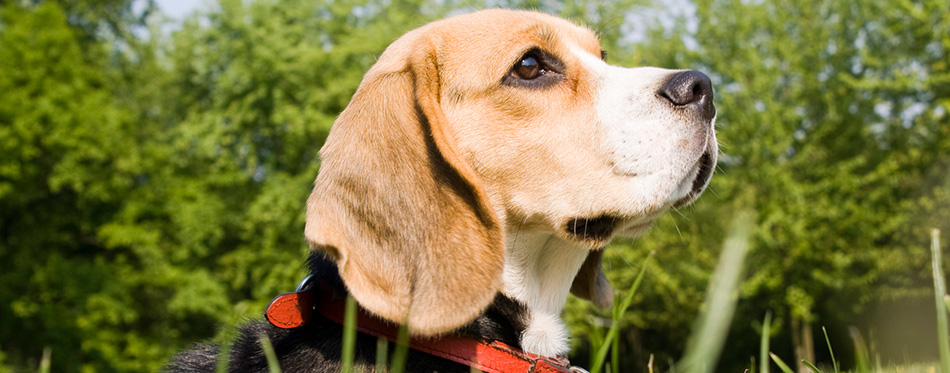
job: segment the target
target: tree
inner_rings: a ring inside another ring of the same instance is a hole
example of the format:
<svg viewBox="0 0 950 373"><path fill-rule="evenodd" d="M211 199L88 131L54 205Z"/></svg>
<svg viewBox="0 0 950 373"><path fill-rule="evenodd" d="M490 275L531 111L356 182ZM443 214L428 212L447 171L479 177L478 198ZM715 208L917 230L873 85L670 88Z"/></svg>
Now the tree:
<svg viewBox="0 0 950 373"><path fill-rule="evenodd" d="M246 316L258 317L267 299L290 288L304 275L303 206L319 164L315 156L335 115L342 110L366 69L387 44L410 28L445 14L439 5L406 2L385 12L383 4L223 1L220 10L193 17L166 45L154 22L138 24L128 17L131 2L7 4L3 8L0 48L5 73L0 81L0 132L4 157L0 168L1 260L10 264L0 278L23 291L0 293L0 300L14 307L0 310L4 332L0 337L4 359L15 367L34 365L44 347L52 347L54 370L157 370L169 355L200 339L211 337L222 324L234 324Z"/></svg>
<svg viewBox="0 0 950 373"><path fill-rule="evenodd" d="M614 247L612 276L622 289L633 278L628 265L616 256L637 257L656 249L659 265L641 300L645 308L628 316L641 340L630 344L651 345L673 359L684 345L684 335L695 312L731 213L742 206L754 208L758 217L755 244L748 260L748 277L741 288L740 314L752 317L734 320L732 339L721 369L741 370L758 344L749 326L771 309L775 311L783 337L776 341L779 349L793 343L798 357L816 361L808 348L813 323L848 324L871 303L884 298L920 296L925 290L927 228L935 226L947 228L948 144L947 57L950 35L942 1L885 3L820 1L741 2L743 1L696 1L696 30L688 30L689 17L682 17L673 29L654 28L635 64L696 68L711 75L717 88L718 128L724 156L708 193L690 210L659 221L656 231L630 245Z"/></svg>
<svg viewBox="0 0 950 373"><path fill-rule="evenodd" d="M0 67L5 73L0 76L0 88L4 93L0 103L0 153L4 154L0 168L0 260L6 266L0 277L13 291L0 292L0 302L11 306L0 309L1 330L0 343L15 366L39 357L43 347L50 347L57 354L53 367L79 367L111 358L97 344L84 342L103 319L115 323L131 323L138 318L137 312L122 305L132 302L134 293L120 290L135 276L110 262L112 253L103 253L98 228L109 220L137 182L142 164L142 156L135 135L145 133L132 122L133 114L114 100L108 65L103 63L108 51L101 45L83 37L83 33L69 24L67 14L54 2L27 7L7 3L0 12L3 26L0 30Z"/></svg>
<svg viewBox="0 0 950 373"><path fill-rule="evenodd" d="M222 0L215 9L191 17L180 30L164 35L148 1L138 13L130 0L17 2L0 5L0 180L0 281L8 291L0 292L0 331L0 362L21 370L36 365L44 347L52 348L53 371L156 371L170 355L197 340L225 336L229 325L259 316L270 297L289 290L304 274L303 205L319 167L317 153L335 116L345 107L362 76L385 46L406 31L452 12L481 8L481 2L374 1ZM693 206L663 218L645 237L611 246L604 259L616 289L628 288L637 272L634 264L654 249L658 257L637 298L638 307L624 316L622 371L644 370L650 353L663 363L680 357L734 210L749 208L757 213L755 240L723 370L744 368L759 343L753 325L770 308L776 316L775 350L786 355L797 345L803 357L812 323L845 325L874 300L926 294L927 228L934 225L950 232L950 122L949 21L939 0L909 3L702 0L671 15L635 2L535 1L497 4L541 9L587 23L601 35L612 63L700 69L714 78L723 156L709 192ZM596 310L574 298L565 314L578 343L573 362L583 364Z"/></svg>

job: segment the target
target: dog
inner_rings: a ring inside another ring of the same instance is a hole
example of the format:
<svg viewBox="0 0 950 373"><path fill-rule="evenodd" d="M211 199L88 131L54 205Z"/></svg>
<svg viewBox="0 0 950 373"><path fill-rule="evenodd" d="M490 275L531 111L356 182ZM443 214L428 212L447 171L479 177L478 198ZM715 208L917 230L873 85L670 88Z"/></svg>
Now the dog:
<svg viewBox="0 0 950 373"><path fill-rule="evenodd" d="M692 203L707 187L719 155L714 125L716 115L711 80L700 72L647 67L625 68L609 65L594 32L568 21L536 12L493 9L442 19L409 32L391 44L366 74L351 101L336 120L323 148L321 169L307 203L305 236L314 254L309 261L315 284L289 295L297 301L317 293L316 307L304 301L289 308L296 321L282 327L273 319L244 325L226 358L232 371L266 371L267 364L258 336L268 335L284 371L340 371L341 328L338 311L320 311L322 303L339 310L346 295L353 296L360 308L355 357L356 369L373 370L378 337L393 341L395 325L404 325L412 336L406 371L567 371L568 334L560 315L569 293L609 308L614 294L601 269L602 250L613 237L642 235L663 212ZM219 348L205 344L173 358L169 371L213 371ZM491 355L513 355L528 363L516 366L478 360ZM463 345L455 349L439 350L441 345Z"/></svg>

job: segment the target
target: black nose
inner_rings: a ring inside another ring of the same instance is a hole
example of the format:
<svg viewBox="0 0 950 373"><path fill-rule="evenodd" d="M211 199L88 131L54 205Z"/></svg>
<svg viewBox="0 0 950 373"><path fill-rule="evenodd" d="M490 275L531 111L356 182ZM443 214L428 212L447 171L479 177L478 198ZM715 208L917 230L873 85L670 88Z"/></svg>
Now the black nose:
<svg viewBox="0 0 950 373"><path fill-rule="evenodd" d="M668 79L660 88L658 94L662 97L670 101L674 106L682 106L695 105L699 108L701 116L706 119L710 119L714 117L716 112L713 102L713 92L711 82L708 76L701 72L695 71L685 71L677 73Z"/></svg>

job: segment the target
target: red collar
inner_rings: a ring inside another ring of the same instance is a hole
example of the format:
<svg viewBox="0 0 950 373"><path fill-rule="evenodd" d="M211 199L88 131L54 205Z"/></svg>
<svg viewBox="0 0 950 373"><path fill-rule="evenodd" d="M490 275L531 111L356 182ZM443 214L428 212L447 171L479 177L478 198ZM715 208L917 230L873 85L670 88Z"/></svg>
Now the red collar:
<svg viewBox="0 0 950 373"><path fill-rule="evenodd" d="M498 341L487 343L457 336L448 335L436 338L412 338L410 344L412 349L452 361L490 373L540 372L547 373L566 373L575 372L565 358L552 358L531 354L512 347ZM286 329L299 327L306 324L311 320L314 309L323 316L339 324L343 324L345 304L343 300L334 298L333 293L322 284L311 284L309 275L301 283L296 292L282 294L274 299L268 307L265 315L269 322L277 327ZM393 324L368 314L360 308L357 318L357 330L368 335L385 338L391 342L396 342L398 328Z"/></svg>

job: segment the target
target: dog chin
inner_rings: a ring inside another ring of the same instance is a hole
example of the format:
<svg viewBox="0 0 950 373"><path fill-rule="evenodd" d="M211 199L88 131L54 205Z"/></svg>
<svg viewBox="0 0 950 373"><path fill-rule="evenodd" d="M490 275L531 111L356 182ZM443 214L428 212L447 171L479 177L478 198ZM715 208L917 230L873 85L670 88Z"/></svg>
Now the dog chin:
<svg viewBox="0 0 950 373"><path fill-rule="evenodd" d="M706 152L700 158L692 169L683 180L677 189L676 197L671 199L671 207L676 208L685 206L696 200L703 192L706 188L710 180L716 164L716 155L712 152Z"/></svg>
<svg viewBox="0 0 950 373"><path fill-rule="evenodd" d="M629 238L633 238L641 236L645 233L652 227L655 220L651 219L645 222L632 222L622 227L617 231L616 235L620 237Z"/></svg>
<svg viewBox="0 0 950 373"><path fill-rule="evenodd" d="M598 249L606 245L613 237L618 236L629 238L637 237L648 231L656 219L671 208L678 208L688 205L697 199L705 189L711 177L712 171L715 166L715 156L705 152L669 195L665 202L658 201L647 205L652 206L636 214L609 212L563 219L558 230L562 237L579 244L594 249Z"/></svg>

